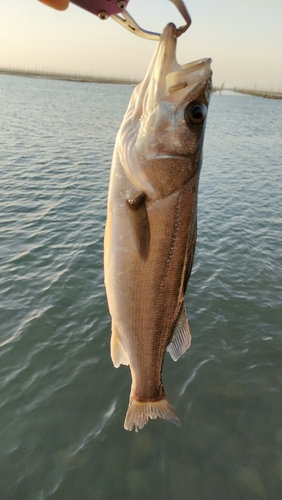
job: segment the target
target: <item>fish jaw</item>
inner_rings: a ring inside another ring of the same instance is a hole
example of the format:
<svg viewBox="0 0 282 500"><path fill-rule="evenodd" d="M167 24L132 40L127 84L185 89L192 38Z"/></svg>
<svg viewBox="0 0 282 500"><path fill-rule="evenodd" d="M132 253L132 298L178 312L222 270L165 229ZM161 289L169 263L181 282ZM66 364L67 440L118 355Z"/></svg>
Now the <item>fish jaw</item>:
<svg viewBox="0 0 282 500"><path fill-rule="evenodd" d="M143 192L153 200L163 196L163 190L154 179L154 160L160 157L182 157L183 161L193 154L198 146L204 131L204 126L195 126L185 121L185 110L196 98L208 107L211 91L211 59L204 59L181 66L176 59L176 29L174 24L169 23L163 31L160 42L157 48L144 80L137 86L132 96L117 137L116 147L124 169L128 178L136 188ZM182 174L179 180L183 182Z"/></svg>

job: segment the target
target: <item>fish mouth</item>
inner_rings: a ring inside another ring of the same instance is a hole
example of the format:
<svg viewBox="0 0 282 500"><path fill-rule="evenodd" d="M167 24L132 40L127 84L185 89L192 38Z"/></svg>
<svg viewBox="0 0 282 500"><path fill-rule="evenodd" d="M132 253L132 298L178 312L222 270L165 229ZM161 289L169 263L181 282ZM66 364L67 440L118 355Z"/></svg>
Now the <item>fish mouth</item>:
<svg viewBox="0 0 282 500"><path fill-rule="evenodd" d="M182 65L177 62L176 56L177 28L173 23L169 23L164 29L161 38L158 51L154 65L151 69L154 79L158 83L158 87L162 90L162 97L163 99L167 98L176 92L192 85L206 81L210 78L212 73L211 68L211 58L207 58L201 59Z"/></svg>
<svg viewBox="0 0 282 500"><path fill-rule="evenodd" d="M169 96L180 90L190 86L194 84L198 84L209 79L212 73L211 68L211 58L205 58L181 66L181 70L170 72L166 77L166 95Z"/></svg>

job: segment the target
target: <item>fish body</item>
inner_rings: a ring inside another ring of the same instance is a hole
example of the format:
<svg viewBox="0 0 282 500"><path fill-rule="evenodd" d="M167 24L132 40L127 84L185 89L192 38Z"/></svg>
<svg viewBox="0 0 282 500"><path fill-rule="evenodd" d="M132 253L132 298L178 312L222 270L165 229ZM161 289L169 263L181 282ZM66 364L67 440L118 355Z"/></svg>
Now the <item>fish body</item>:
<svg viewBox="0 0 282 500"><path fill-rule="evenodd" d="M197 195L206 117L211 90L211 79L210 60L206 59L180 67L176 60L176 27L171 23L164 29L158 46L145 78L135 89L117 136L113 157L109 190L104 256L106 290L112 322L111 355L115 368L122 364L129 365L132 378L130 399L124 427L128 430L143 428L149 418L162 417L180 426L178 418L165 393L162 382L162 369L165 352L169 352L175 361L190 347L191 338L184 303L184 296L192 268L197 234Z"/></svg>

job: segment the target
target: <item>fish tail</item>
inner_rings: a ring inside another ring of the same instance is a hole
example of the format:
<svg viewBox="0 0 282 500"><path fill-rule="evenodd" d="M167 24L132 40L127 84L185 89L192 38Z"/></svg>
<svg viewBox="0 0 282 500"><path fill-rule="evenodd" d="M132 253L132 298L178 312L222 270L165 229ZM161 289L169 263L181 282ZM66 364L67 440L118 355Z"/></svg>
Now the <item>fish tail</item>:
<svg viewBox="0 0 282 500"><path fill-rule="evenodd" d="M147 423L149 418L152 419L161 418L169 421L179 426L181 425L179 420L165 393L163 393L163 399L156 401L148 401L142 402L135 400L132 396L130 399L129 405L125 419L124 426L125 429L131 431L135 427L136 432L144 427Z"/></svg>

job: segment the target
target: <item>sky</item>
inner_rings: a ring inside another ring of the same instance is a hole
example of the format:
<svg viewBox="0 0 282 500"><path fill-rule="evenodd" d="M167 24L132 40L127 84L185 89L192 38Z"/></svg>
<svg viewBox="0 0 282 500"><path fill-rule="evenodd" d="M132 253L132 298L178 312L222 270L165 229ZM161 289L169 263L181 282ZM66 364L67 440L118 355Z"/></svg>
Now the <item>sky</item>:
<svg viewBox="0 0 282 500"><path fill-rule="evenodd" d="M142 39L127 31L110 18L103 21L73 4L65 11L61 12L52 9L35 0L0 0L0 68L16 68L34 70L55 71L139 80L143 78L156 46L157 42ZM186 0L186 4L192 20L192 24L186 33L178 39L177 58L180 64L206 57L212 57L213 85L220 86L224 83L225 88L237 87L262 90L282 91L282 0ZM172 21L178 26L183 24L183 20L174 5L167 0L130 0L127 10L141 27L150 31L161 32L167 23Z"/></svg>

